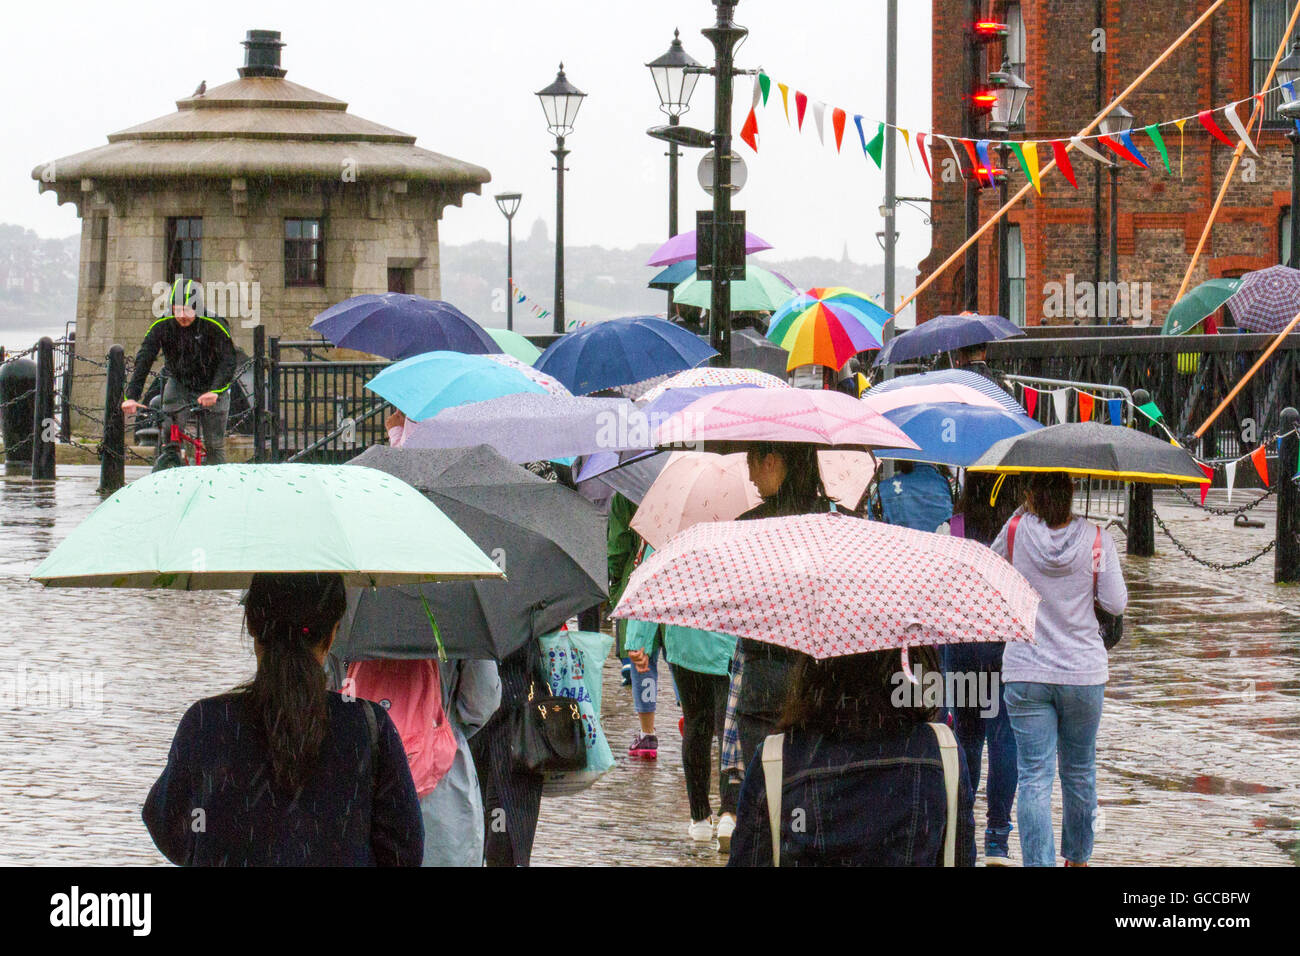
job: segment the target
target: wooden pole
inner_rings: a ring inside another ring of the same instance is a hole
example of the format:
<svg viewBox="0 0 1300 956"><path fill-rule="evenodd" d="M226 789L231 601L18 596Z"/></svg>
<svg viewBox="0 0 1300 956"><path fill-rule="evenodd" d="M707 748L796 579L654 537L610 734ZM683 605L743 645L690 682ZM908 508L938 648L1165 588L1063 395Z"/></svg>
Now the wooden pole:
<svg viewBox="0 0 1300 956"><path fill-rule="evenodd" d="M1278 335L1249 370L1236 384L1229 393L1194 433L1194 437L1199 438L1217 418L1284 340L1300 322L1299 312Z"/></svg>
<svg viewBox="0 0 1300 956"><path fill-rule="evenodd" d="M1107 113L1119 105L1157 68L1180 46L1226 1L1215 0L1185 31L1123 91L1117 96L1084 128L1077 133L1077 137L1087 136L1098 126ZM976 242L1032 189L1032 183L1027 182L1019 191L973 234L912 292L901 301L895 314L899 313L962 256L967 248ZM1054 159L1040 169L1040 178L1056 167ZM1071 144L1066 146L1067 151L1072 148Z"/></svg>
<svg viewBox="0 0 1300 956"><path fill-rule="evenodd" d="M1200 255L1206 243L1245 148L1245 141L1240 141L1236 146L1228 169L1180 286L1174 302L1181 300L1186 291ZM1297 2L1274 57L1268 73L1262 84L1261 91L1269 89L1278 66L1300 15L1300 2ZM1247 135L1251 134L1257 119L1263 116L1263 100L1257 99L1246 127Z"/></svg>

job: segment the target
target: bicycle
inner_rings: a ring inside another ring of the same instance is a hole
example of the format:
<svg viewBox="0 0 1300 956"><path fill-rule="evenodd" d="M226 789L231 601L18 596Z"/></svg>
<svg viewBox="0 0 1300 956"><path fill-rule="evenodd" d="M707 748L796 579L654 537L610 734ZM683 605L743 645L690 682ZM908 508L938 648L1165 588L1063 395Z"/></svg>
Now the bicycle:
<svg viewBox="0 0 1300 956"><path fill-rule="evenodd" d="M152 406L139 410L143 423L155 424L158 430L158 450L152 470L156 472L175 467L193 465L202 466L207 454L206 447L198 433L198 423L192 416L205 410L203 406L194 403L167 411ZM186 428L193 419L195 434L191 435ZM163 442L164 428L168 429L168 440Z"/></svg>

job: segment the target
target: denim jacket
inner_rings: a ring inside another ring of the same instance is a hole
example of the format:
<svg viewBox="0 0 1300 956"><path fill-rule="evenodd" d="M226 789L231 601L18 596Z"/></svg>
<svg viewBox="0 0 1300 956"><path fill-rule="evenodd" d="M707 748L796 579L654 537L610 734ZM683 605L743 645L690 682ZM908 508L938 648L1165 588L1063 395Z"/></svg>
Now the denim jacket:
<svg viewBox="0 0 1300 956"><path fill-rule="evenodd" d="M785 734L781 819L781 866L820 865L920 866L942 865L947 800L938 743L931 728L919 723L904 737L891 732L873 737L827 735L794 729ZM729 866L772 866L772 852L764 772L759 752L750 763L739 798L736 829L732 839ZM959 771L956 865L975 865L973 800L964 756L958 747Z"/></svg>

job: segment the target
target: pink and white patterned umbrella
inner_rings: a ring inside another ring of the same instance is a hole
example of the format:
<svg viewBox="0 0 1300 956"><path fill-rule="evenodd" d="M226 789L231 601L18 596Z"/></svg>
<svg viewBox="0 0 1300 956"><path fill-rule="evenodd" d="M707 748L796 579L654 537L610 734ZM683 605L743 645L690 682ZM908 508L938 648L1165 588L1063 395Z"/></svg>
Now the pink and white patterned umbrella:
<svg viewBox="0 0 1300 956"><path fill-rule="evenodd" d="M750 480L745 454L720 455L679 452L672 455L638 507L630 526L656 550L675 535L701 522L729 521L763 502L758 490Z"/></svg>
<svg viewBox="0 0 1300 956"><path fill-rule="evenodd" d="M898 427L858 400L838 391L801 389L741 388L701 398L672 415L651 436L656 447L703 445L705 451L734 443L785 442L863 449L892 447L911 448L917 447Z"/></svg>
<svg viewBox="0 0 1300 956"><path fill-rule="evenodd" d="M669 388L686 388L736 386L747 385L768 388L790 388L789 382L774 375L753 369L739 368L709 367L705 366L682 371L661 382L639 397L639 401L648 404L658 398Z"/></svg>
<svg viewBox="0 0 1300 956"><path fill-rule="evenodd" d="M1032 641L1039 596L1020 573L991 550L971 540L922 532L836 514L698 524L672 539L634 571L613 616L684 626L772 643L822 659L905 647L969 642Z"/></svg>
<svg viewBox="0 0 1300 956"><path fill-rule="evenodd" d="M542 372L514 357L504 353L482 356L485 358L516 370L539 385L548 393L561 396L571 396L569 389L553 377Z"/></svg>

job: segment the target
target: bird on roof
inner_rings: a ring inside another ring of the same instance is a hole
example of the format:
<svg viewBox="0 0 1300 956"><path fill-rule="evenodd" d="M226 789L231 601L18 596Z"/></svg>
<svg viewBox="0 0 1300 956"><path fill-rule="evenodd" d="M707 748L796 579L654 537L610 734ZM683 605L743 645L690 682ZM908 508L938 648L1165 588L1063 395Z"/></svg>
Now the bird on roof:
<svg viewBox="0 0 1300 956"><path fill-rule="evenodd" d="M205 95L206 89L206 80L202 80L192 95L196 97Z"/></svg>

